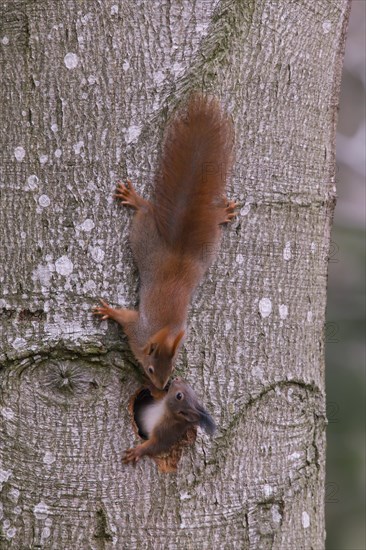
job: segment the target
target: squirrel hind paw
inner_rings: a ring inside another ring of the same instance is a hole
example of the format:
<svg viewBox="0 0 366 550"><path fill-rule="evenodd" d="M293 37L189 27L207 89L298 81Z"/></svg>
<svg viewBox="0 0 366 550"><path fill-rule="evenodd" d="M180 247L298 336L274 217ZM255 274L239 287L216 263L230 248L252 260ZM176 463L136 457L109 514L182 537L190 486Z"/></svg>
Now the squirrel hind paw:
<svg viewBox="0 0 366 550"><path fill-rule="evenodd" d="M238 214L238 212L234 210L240 205L234 201L228 201L227 205L226 206L223 210L223 217L221 222L220 220L220 224L224 224L229 222L233 220Z"/></svg>
<svg viewBox="0 0 366 550"><path fill-rule="evenodd" d="M145 206L148 203L144 199L137 194L131 182L127 179L126 185L120 182L117 184L116 191L114 195L115 198L121 200L121 204L125 206L129 206L137 210Z"/></svg>

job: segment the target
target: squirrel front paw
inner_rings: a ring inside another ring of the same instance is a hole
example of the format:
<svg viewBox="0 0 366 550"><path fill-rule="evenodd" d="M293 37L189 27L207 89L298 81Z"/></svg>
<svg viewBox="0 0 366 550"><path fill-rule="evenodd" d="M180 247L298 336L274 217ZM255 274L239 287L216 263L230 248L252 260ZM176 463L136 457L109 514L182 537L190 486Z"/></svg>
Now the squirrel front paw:
<svg viewBox="0 0 366 550"><path fill-rule="evenodd" d="M102 321L113 317L114 308L111 308L108 303L101 299L99 299L102 304L102 306L97 306L93 307L92 311L94 315L102 316L101 317Z"/></svg>
<svg viewBox="0 0 366 550"><path fill-rule="evenodd" d="M121 203L124 205L134 207L132 208L138 209L141 205L140 203L141 199L135 190L131 182L127 180L126 184L119 182L117 183L117 187L115 195L116 198L121 199Z"/></svg>
<svg viewBox="0 0 366 550"><path fill-rule="evenodd" d="M125 451L124 455L122 459L122 460L124 464L129 464L127 463L132 462L133 463L138 461L141 457L140 448L142 446L136 446L138 447L131 448Z"/></svg>

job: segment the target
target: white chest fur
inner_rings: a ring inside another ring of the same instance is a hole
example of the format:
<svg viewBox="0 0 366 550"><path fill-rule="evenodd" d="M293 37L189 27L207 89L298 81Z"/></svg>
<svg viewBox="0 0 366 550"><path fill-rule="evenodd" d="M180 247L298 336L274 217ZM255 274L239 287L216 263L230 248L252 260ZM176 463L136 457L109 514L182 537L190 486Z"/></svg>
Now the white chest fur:
<svg viewBox="0 0 366 550"><path fill-rule="evenodd" d="M166 407L165 398L160 400L145 407L141 412L140 421L143 432L150 438L153 431L155 427L161 420L164 415Z"/></svg>

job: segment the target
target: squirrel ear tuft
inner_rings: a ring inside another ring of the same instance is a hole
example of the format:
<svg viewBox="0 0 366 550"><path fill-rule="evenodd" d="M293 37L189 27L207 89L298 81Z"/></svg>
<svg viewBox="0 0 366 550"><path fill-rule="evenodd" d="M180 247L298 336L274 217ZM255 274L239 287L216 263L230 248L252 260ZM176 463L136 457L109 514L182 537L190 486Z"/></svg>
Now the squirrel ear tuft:
<svg viewBox="0 0 366 550"><path fill-rule="evenodd" d="M149 356L153 354L156 350L158 346L158 344L156 343L150 342L144 347L143 351L145 354Z"/></svg>
<svg viewBox="0 0 366 550"><path fill-rule="evenodd" d="M166 326L161 329L152 336L143 350L146 355L158 354L159 350L163 353L167 353L169 357L170 355L172 358L175 354L179 344L181 341L185 333L184 330L180 331L177 336L173 339L170 335L170 327Z"/></svg>
<svg viewBox="0 0 366 550"><path fill-rule="evenodd" d="M159 349L163 349L165 343L169 332L169 326L164 327L151 336L143 351L149 356L153 354L158 355Z"/></svg>
<svg viewBox="0 0 366 550"><path fill-rule="evenodd" d="M185 332L183 329L182 331L180 331L174 340L173 343L171 351L172 357L174 356L181 341L184 336Z"/></svg>

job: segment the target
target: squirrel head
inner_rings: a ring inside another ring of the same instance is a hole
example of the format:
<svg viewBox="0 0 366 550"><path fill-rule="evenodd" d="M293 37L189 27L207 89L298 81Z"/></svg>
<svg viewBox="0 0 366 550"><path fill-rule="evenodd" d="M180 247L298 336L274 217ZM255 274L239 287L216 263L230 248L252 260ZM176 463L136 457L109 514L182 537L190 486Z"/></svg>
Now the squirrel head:
<svg viewBox="0 0 366 550"><path fill-rule="evenodd" d="M164 389L167 384L172 371L174 367L173 363L180 343L184 335L184 329L177 334L172 334L171 328L167 326L155 333L149 340L143 351L145 355L143 366L146 374L157 389Z"/></svg>
<svg viewBox="0 0 366 550"><path fill-rule="evenodd" d="M186 421L188 423L198 425L204 429L207 433L211 435L215 432L216 426L212 418L205 408L200 404L194 391L184 380L177 376L170 384L166 399L167 399L167 406L177 419Z"/></svg>

